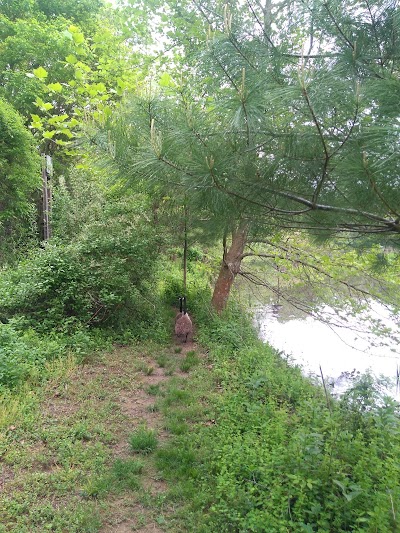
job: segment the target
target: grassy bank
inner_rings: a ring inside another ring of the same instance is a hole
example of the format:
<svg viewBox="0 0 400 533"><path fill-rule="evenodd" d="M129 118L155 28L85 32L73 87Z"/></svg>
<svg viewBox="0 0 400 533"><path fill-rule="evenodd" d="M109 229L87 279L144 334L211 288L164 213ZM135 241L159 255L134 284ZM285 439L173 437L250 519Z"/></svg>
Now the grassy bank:
<svg viewBox="0 0 400 533"><path fill-rule="evenodd" d="M193 351L184 353L179 349L144 342L137 346L115 347L111 350L96 353L82 364L74 358L59 359L48 368L48 379L30 388L27 382L22 390L16 391L0 404L1 421L0 468L0 533L41 533L46 530L61 533L109 533L117 531L163 531L173 508L166 497L167 485L156 469L156 450L163 447L169 436L181 432L181 422L167 423L159 411L156 394L170 380L170 404L181 401L185 396L182 387L189 370L199 363L201 357Z"/></svg>
<svg viewBox="0 0 400 533"><path fill-rule="evenodd" d="M178 289L170 279L159 290L165 306L158 309L156 329L143 327L142 337L125 333L125 347L117 346L117 336L88 337L79 332L69 347L58 337L39 337L31 330L19 330L13 323L2 326L4 356L14 343L19 372L13 385L12 363L7 367L9 388L3 387L0 405L0 482L2 487L0 532L33 533L45 531L85 533L118 531L119 525L133 531L220 532L397 532L400 495L400 441L398 404L381 395L375 383L366 375L339 402L326 397L322 389L303 377L299 369L290 367L278 354L258 340L247 316L233 307L222 317L215 317L206 304L210 300L204 283L192 283L191 311L196 323L196 344L183 348L171 343L156 344L144 339L154 335L158 340L172 330L172 313L167 311ZM108 338L109 350L103 350Z"/></svg>
<svg viewBox="0 0 400 533"><path fill-rule="evenodd" d="M370 532L399 532L400 468L398 460L400 449L398 405L389 398L382 397L371 379L364 377L338 402L326 398L322 389L303 377L299 369L289 367L272 349L260 343L242 315L233 313L222 319L200 314L202 326L198 336L209 349L209 380L204 377L205 368L198 370L187 387L186 410L203 403L206 414L201 421L173 439L159 454L159 466L168 479L174 482L176 497L185 495L189 504L181 514L181 530L241 532L336 532L347 531ZM172 409L167 400L164 409L165 416L174 419L182 411Z"/></svg>

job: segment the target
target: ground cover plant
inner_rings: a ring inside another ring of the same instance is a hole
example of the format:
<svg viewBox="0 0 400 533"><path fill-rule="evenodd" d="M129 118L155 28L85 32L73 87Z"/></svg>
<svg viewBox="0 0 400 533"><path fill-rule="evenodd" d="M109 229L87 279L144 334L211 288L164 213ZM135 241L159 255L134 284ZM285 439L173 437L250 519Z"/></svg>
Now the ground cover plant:
<svg viewBox="0 0 400 533"><path fill-rule="evenodd" d="M174 494L184 494L189 506L179 517L190 531L313 532L357 531L362 532L396 532L399 527L397 516L400 493L398 454L400 450L399 406L393 399L383 396L370 378L363 378L339 400L327 399L322 389L303 377L299 368L291 367L273 350L257 341L238 314L224 319L214 317L205 324L200 334L201 340L210 347L209 362L212 367L213 386L209 393L204 392L204 379L199 379L203 369L194 372L187 391L186 415L182 415L182 406L176 405L176 391L168 390L163 401L165 415L172 421L177 417L189 419L192 424L189 433L181 430L171 444L159 452L159 466L165 474L179 484ZM205 396L209 416L200 420L187 414Z"/></svg>
<svg viewBox="0 0 400 533"><path fill-rule="evenodd" d="M47 370L47 380L36 384L25 383L24 388L12 393L5 391L0 406L0 533L41 533L45 531L80 533L94 533L100 531L114 531L122 523L130 523L133 531L163 521L169 510L162 492L165 487L154 466L154 454L149 453L157 440L163 424L156 410L149 412L147 408L155 398L147 393L143 384L152 379L136 367L139 361L150 363L154 355L162 348L154 343L142 344L138 347L115 347L92 356L83 366L73 357L56 359ZM143 419L152 424L152 430L145 428ZM136 444L132 446L134 435Z"/></svg>

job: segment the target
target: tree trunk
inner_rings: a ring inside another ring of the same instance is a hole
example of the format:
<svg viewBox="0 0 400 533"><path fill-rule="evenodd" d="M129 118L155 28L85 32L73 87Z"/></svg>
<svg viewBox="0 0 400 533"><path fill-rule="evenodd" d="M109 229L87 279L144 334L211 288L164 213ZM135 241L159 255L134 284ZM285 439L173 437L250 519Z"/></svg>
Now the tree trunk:
<svg viewBox="0 0 400 533"><path fill-rule="evenodd" d="M48 241L51 236L51 218L52 198L52 194L50 184L50 180L52 173L52 166L51 157L42 153L42 200L43 234L42 236L44 241Z"/></svg>
<svg viewBox="0 0 400 533"><path fill-rule="evenodd" d="M185 297L187 293L187 263L188 241L187 227L188 213L188 209L186 205L185 204L184 213L184 240L183 263L183 293Z"/></svg>
<svg viewBox="0 0 400 533"><path fill-rule="evenodd" d="M248 227L246 223L242 222L236 230L232 234L232 240L230 248L224 255L224 256L218 278L216 282L211 303L215 310L219 313L225 309L229 296L231 288L237 274L239 273L241 265L242 257L247 240Z"/></svg>

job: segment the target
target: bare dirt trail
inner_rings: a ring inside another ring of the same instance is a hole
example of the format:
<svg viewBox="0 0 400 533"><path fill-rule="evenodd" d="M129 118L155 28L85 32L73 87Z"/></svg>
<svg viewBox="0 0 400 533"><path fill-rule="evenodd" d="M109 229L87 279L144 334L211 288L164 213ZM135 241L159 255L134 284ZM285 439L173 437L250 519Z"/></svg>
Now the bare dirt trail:
<svg viewBox="0 0 400 533"><path fill-rule="evenodd" d="M56 376L45 385L39 410L30 428L10 428L11 432L20 435L11 439L9 449L0 460L0 503L9 524L7 532L39 533L52 522L59 524L55 531L73 531L62 525L62 517L69 513L74 520L77 509L87 509L87 522L98 520L99 526L78 531L98 531L102 533L161 533L167 529L168 517L172 510L166 496L168 486L156 468L153 454L146 456L133 453L129 445L129 438L138 427L145 426L155 431L160 447L170 438L162 415L155 406L157 397L154 391L165 386L172 377L185 378L189 375L179 368L189 352L196 352L200 357L196 343L190 341L182 344L178 342L164 348L148 344L137 346L116 346L109 352L94 355L82 366L71 366L67 371ZM103 474L107 476L115 461L128 461L136 458L143 461L144 467L139 476L139 486L133 490L113 490L112 485L99 495L92 490ZM28 503L21 516L14 515L14 502ZM44 509L50 515L49 520L44 515Z"/></svg>
<svg viewBox="0 0 400 533"><path fill-rule="evenodd" d="M185 357L188 352L198 351L197 344L191 341L181 344L179 341L169 349L169 365L160 367L160 360L149 354L143 354L135 357L135 368L140 370L135 374L135 386L121 391L118 401L119 407L124 416L130 423L130 430L142 424L156 431L160 445L170 436L163 426L163 417L158 411L153 409L155 398L149 392L149 387L166 383L172 376L187 377L188 374L179 370L179 364ZM161 533L166 530L161 528L157 521L157 516L142 503L132 501L129 496L125 495L113 501L105 517L107 523L101 528L100 533L130 533L134 531L141 533ZM167 483L160 477L150 459L142 479L143 488L151 498L161 500L168 489ZM129 448L126 433L122 427L114 447L114 458L122 458L133 455ZM116 372L126 377L129 372L130 365L117 365L120 369ZM118 352L122 360L126 360L126 355L122 348ZM167 516L169 511L166 507L165 513ZM139 524L145 522L143 526Z"/></svg>

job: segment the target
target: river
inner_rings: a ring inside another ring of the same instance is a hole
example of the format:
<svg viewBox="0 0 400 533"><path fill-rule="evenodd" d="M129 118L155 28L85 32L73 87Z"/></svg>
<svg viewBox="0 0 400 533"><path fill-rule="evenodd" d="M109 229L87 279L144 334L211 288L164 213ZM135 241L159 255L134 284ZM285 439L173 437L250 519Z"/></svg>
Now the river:
<svg viewBox="0 0 400 533"><path fill-rule="evenodd" d="M253 314L261 339L270 344L282 353L290 362L301 366L305 374L318 376L321 381L321 368L325 379L335 393L341 394L351 383L349 376L368 371L376 377L385 376L393 382L386 390L393 397L400 401L398 381L400 365L400 331L398 320L387 308L375 301L369 301L368 311L354 316L341 312L327 305L318 308L319 320L312 316L307 316L288 304L281 306L272 304L259 306ZM372 326L384 327L387 333L383 336L370 331L371 321L366 320L367 314L372 320Z"/></svg>

